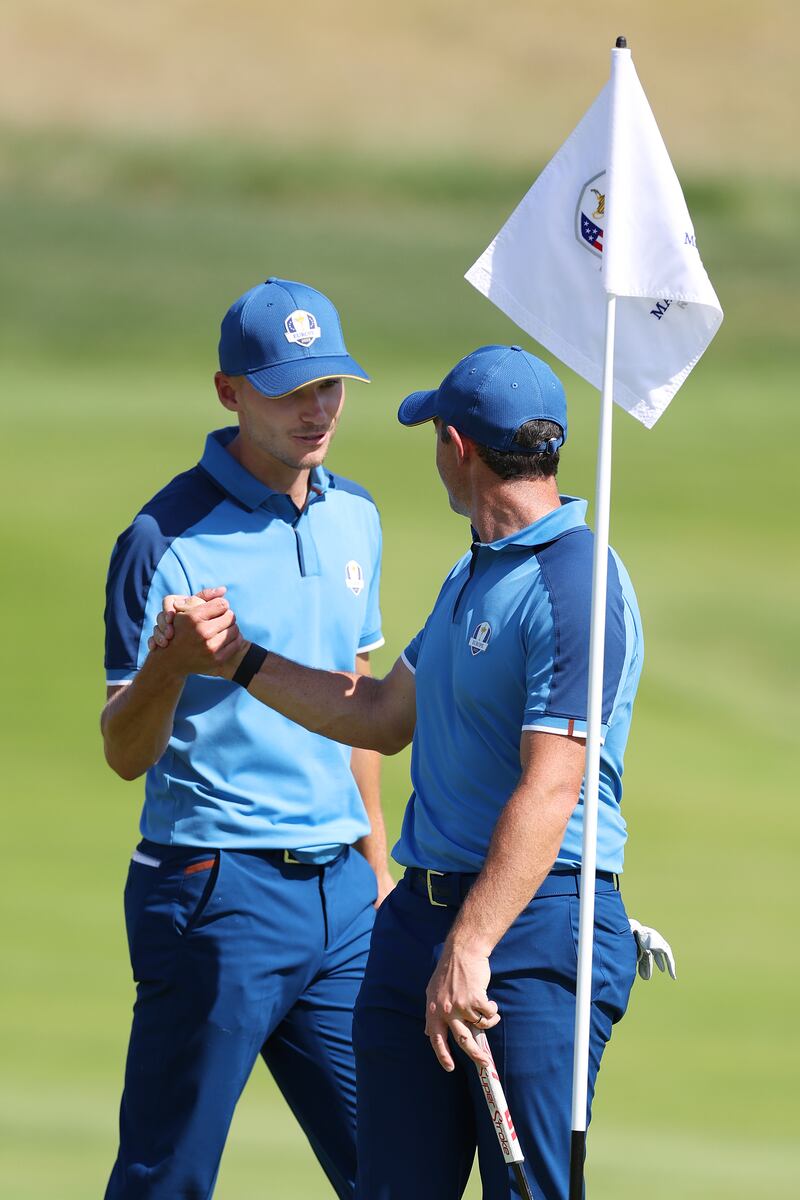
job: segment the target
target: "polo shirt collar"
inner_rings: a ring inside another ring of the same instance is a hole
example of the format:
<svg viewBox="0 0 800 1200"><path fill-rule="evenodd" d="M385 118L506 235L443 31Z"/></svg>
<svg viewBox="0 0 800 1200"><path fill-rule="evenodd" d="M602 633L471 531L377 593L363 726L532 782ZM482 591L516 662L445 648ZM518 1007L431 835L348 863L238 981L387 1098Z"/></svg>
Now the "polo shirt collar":
<svg viewBox="0 0 800 1200"><path fill-rule="evenodd" d="M573 496L564 495L560 497L561 507L552 510L532 524L491 543L477 543L480 548L499 552L523 548L531 548L549 544L564 535L585 525L587 501Z"/></svg>
<svg viewBox="0 0 800 1200"><path fill-rule="evenodd" d="M252 475L226 449L238 433L238 426L232 426L208 433L203 454L199 465L228 495L251 511L261 507L274 507L280 512L288 503L296 516L296 508L287 495L273 490ZM328 472L320 465L311 470L309 483L313 492L319 495L327 491L329 480ZM274 505L269 502L275 498Z"/></svg>

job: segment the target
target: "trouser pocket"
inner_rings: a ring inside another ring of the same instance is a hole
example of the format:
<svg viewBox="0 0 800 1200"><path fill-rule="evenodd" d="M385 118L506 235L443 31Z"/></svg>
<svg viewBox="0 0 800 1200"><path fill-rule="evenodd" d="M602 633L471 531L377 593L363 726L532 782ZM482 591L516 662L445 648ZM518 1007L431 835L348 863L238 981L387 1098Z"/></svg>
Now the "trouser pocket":
<svg viewBox="0 0 800 1200"><path fill-rule="evenodd" d="M592 1000L602 1002L612 1021L617 1022L624 1014L635 974L636 948L620 893L616 891L596 893L595 900L592 978ZM579 903L578 898L570 900L570 914L576 957L578 948Z"/></svg>
<svg viewBox="0 0 800 1200"><path fill-rule="evenodd" d="M171 977L181 940L200 920L218 881L221 856L219 850L193 847L155 847L150 843L142 843L137 849L130 864L124 897L126 926L131 964L135 981L166 980Z"/></svg>
<svg viewBox="0 0 800 1200"><path fill-rule="evenodd" d="M183 864L180 876L180 884L173 910L173 925L179 935L186 936L201 920L214 894L219 878L222 856L220 850L197 852Z"/></svg>

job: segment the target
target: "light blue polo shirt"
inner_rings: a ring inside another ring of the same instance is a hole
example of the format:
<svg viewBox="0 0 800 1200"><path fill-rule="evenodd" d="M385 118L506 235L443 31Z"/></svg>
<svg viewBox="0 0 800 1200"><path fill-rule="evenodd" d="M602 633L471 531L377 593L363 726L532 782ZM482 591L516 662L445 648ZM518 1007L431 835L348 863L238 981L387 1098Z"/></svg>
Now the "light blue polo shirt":
<svg viewBox="0 0 800 1200"><path fill-rule="evenodd" d="M523 729L564 734L586 732L593 534L585 524L586 502L563 496L561 505L527 528L489 544L476 542L447 577L427 623L402 654L406 664L415 674L417 717L411 763L412 793L393 855L401 864L445 871L475 872L481 869L498 816L521 777L520 740ZM598 825L598 870L622 871L626 827L621 812L623 757L643 655L641 622L631 581L617 555L611 550L609 562ZM555 865L580 866L584 807L581 799L570 819Z"/></svg>
<svg viewBox="0 0 800 1200"><path fill-rule="evenodd" d="M379 597L381 534L378 512L369 494L357 485L320 467L312 472L308 503L300 513L287 494L273 492L244 469L225 448L237 433L236 427L210 433L200 464L168 483L143 509L117 541L109 568L106 611L106 672L109 685L131 681L147 656L147 641L166 594L192 594L205 587L223 585L244 636L299 662L322 669L353 670L356 654L382 645ZM352 843L369 831L369 823L350 768L351 749L307 731L257 701L241 687L221 678L190 675L177 707L172 737L163 756L147 773L141 834L157 843L307 850L323 858L331 847Z"/></svg>

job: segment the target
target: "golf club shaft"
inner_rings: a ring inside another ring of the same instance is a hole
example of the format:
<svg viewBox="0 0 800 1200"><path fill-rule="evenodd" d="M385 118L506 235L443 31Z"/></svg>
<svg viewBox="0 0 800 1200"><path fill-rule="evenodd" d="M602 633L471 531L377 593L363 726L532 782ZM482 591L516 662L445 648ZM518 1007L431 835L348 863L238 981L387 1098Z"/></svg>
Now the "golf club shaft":
<svg viewBox="0 0 800 1200"><path fill-rule="evenodd" d="M524 1200L535 1200L531 1191L521 1163L515 1162L513 1165L513 1170L520 1193Z"/></svg>

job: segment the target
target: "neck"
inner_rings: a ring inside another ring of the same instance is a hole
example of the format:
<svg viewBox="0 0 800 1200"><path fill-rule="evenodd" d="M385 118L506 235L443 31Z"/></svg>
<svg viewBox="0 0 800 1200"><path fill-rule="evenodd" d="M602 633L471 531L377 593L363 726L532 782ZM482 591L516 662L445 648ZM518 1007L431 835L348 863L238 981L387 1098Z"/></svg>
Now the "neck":
<svg viewBox="0 0 800 1200"><path fill-rule="evenodd" d="M561 505L555 478L543 480L499 480L484 487L474 496L469 515L480 540L485 543L499 540L527 527Z"/></svg>
<svg viewBox="0 0 800 1200"><path fill-rule="evenodd" d="M227 446L228 452L253 476L272 490L287 494L298 509L302 509L307 501L310 472L309 468L293 468L281 462L238 434Z"/></svg>

